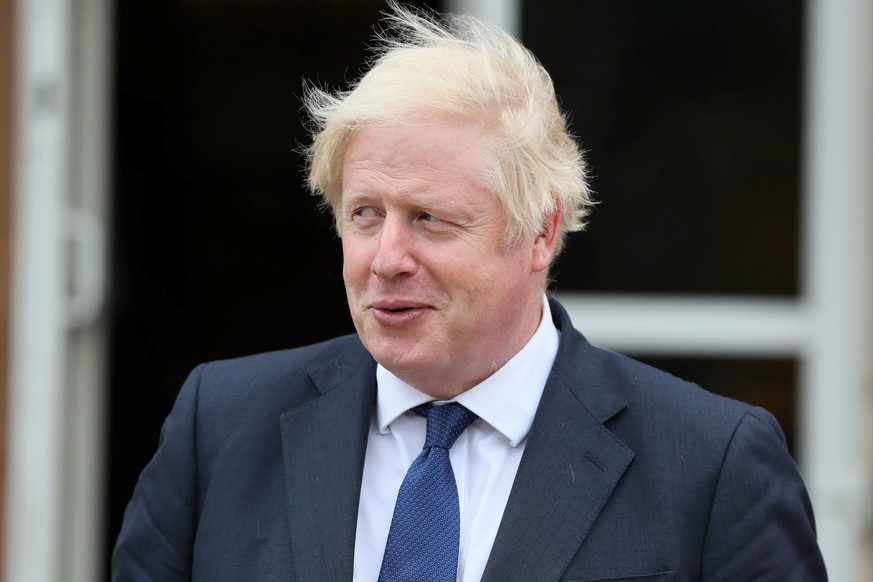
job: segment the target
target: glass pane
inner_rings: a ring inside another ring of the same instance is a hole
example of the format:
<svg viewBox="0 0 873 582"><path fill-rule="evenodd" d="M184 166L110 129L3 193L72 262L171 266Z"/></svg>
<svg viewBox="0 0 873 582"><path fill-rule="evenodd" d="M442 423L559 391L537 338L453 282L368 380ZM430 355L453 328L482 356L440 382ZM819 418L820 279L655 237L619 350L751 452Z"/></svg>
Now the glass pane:
<svg viewBox="0 0 873 582"><path fill-rule="evenodd" d="M795 295L798 289L798 240L803 2L747 0L726 3L685 0L661 0L657 2L541 0L525 3L523 35L525 42L552 73L564 107L570 112L574 131L588 152L593 186L601 203L592 214L590 232L574 236L554 272L561 290L642 292Z"/></svg>

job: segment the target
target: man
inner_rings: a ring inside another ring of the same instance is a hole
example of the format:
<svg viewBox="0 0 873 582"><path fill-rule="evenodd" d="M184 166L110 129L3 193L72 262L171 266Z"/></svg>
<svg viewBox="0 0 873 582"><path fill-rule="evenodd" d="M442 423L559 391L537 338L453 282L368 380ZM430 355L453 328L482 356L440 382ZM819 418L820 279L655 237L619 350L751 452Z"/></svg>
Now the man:
<svg viewBox="0 0 873 582"><path fill-rule="evenodd" d="M114 580L636 580L826 580L808 498L775 419L763 410L709 394L698 387L587 343L559 304L545 298L549 267L569 231L581 229L590 204L581 154L566 129L548 74L520 44L494 27L467 17L438 22L395 6L387 18L393 28L370 71L348 93L335 96L313 89L306 104L317 125L310 155L310 183L332 209L343 245L345 286L357 334L303 348L199 366L188 379L163 429L161 447L140 478L113 555Z"/></svg>

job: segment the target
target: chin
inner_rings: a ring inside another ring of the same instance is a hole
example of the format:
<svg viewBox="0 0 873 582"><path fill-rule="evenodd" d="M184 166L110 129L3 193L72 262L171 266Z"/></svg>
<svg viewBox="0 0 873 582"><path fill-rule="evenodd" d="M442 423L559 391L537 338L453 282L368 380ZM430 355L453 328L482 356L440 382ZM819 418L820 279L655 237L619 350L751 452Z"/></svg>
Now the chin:
<svg viewBox="0 0 873 582"><path fill-rule="evenodd" d="M439 370L439 362L433 360L432 355L428 353L422 354L418 353L414 350L407 349L403 347L387 349L380 349L369 350L376 361L397 376L411 384L415 385L410 379L426 374L431 370Z"/></svg>
<svg viewBox="0 0 873 582"><path fill-rule="evenodd" d="M406 351L402 351L399 353L395 350L376 350L375 352L371 352L376 360L385 367L397 374L409 372L414 373L420 370L427 369L429 364L426 360Z"/></svg>

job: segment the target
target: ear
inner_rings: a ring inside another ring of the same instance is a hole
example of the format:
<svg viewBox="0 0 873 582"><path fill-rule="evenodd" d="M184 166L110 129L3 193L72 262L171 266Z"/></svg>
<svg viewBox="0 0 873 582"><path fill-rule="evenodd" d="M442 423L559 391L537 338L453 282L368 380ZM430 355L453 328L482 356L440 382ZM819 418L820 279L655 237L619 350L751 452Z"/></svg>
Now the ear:
<svg viewBox="0 0 873 582"><path fill-rule="evenodd" d="M559 226L561 222L563 214L563 206L560 200L556 200L556 210L545 217L542 230L535 238L532 253L532 267L534 272L540 272L548 270L557 248L559 235Z"/></svg>

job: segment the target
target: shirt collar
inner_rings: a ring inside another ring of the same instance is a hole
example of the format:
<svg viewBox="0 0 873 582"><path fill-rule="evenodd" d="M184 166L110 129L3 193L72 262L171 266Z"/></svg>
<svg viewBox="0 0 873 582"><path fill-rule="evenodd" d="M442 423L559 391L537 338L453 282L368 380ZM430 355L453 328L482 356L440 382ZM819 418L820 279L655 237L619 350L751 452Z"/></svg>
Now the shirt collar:
<svg viewBox="0 0 873 582"><path fill-rule="evenodd" d="M522 349L503 366L482 382L453 399L473 412L507 438L511 446L517 446L526 436L532 425L535 413L558 350L559 334L552 321L550 307L544 294L543 299L543 316L536 332ZM379 364L377 368L377 421L380 433L389 434L391 423L410 408L432 401L432 397L407 384Z"/></svg>

